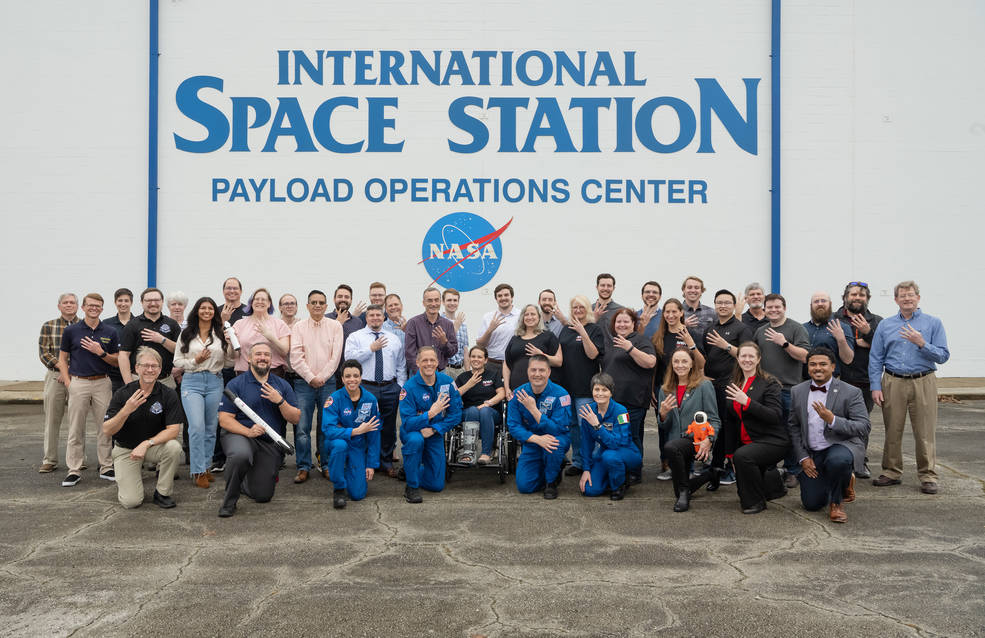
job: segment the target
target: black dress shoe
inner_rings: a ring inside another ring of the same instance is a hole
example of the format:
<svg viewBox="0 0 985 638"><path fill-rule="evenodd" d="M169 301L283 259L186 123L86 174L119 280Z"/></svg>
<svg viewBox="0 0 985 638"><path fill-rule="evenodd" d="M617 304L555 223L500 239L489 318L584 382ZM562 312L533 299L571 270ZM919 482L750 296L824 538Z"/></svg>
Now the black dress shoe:
<svg viewBox="0 0 985 638"><path fill-rule="evenodd" d="M160 507L165 509L174 508L176 504L175 500L171 496L167 496L160 494L156 489L153 496L153 502Z"/></svg>
<svg viewBox="0 0 985 638"><path fill-rule="evenodd" d="M583 472L582 468L572 465L571 465L565 469L564 474L567 476L575 476L579 475Z"/></svg>
<svg viewBox="0 0 985 638"><path fill-rule="evenodd" d="M610 493L610 500L616 501L623 500L627 487L625 483L618 488Z"/></svg>
<svg viewBox="0 0 985 638"><path fill-rule="evenodd" d="M901 480L891 478L885 475L881 475L877 478L872 480L872 485L879 487L897 485L901 484Z"/></svg>
<svg viewBox="0 0 985 638"><path fill-rule="evenodd" d="M627 485L637 485L641 483L642 479L641 474L637 474L633 473L628 475L627 481Z"/></svg>
<svg viewBox="0 0 985 638"><path fill-rule="evenodd" d="M333 491L333 508L337 509L341 509L346 507L347 499L346 490L342 489L337 489Z"/></svg>
<svg viewBox="0 0 985 638"><path fill-rule="evenodd" d="M706 488L707 491L715 491L719 489L720 485L720 481L723 470L716 468L711 468L707 487Z"/></svg>
<svg viewBox="0 0 985 638"><path fill-rule="evenodd" d="M232 517L236 510L236 505L234 504L229 505L223 504L218 512L218 516L223 518Z"/></svg>
<svg viewBox="0 0 985 638"><path fill-rule="evenodd" d="M749 508L742 509L742 514L757 514L767 509L766 502L761 502Z"/></svg>
<svg viewBox="0 0 985 638"><path fill-rule="evenodd" d="M677 500L674 505L673 510L676 512L684 512L689 509L690 495L689 490L682 490L679 495Z"/></svg>
<svg viewBox="0 0 985 638"><path fill-rule="evenodd" d="M409 503L418 504L423 502L420 492L418 488L414 488L407 486L404 493L406 501Z"/></svg>
<svg viewBox="0 0 985 638"><path fill-rule="evenodd" d="M558 498L558 490L556 485L549 484L546 487L543 494L544 499L551 500Z"/></svg>

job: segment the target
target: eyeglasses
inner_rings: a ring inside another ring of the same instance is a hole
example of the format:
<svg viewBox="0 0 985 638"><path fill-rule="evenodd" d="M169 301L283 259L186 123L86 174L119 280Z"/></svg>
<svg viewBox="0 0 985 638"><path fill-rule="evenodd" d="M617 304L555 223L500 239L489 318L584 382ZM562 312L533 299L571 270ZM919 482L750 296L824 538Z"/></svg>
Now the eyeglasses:
<svg viewBox="0 0 985 638"><path fill-rule="evenodd" d="M161 368L160 364L154 363L138 363L135 367L140 367L148 370L152 370Z"/></svg>
<svg viewBox="0 0 985 638"><path fill-rule="evenodd" d="M298 304L295 302L282 302L281 301L280 306L295 306Z"/></svg>
<svg viewBox="0 0 985 638"><path fill-rule="evenodd" d="M848 286L860 286L866 288L870 287L869 286L867 282L857 281L852 281L848 283Z"/></svg>

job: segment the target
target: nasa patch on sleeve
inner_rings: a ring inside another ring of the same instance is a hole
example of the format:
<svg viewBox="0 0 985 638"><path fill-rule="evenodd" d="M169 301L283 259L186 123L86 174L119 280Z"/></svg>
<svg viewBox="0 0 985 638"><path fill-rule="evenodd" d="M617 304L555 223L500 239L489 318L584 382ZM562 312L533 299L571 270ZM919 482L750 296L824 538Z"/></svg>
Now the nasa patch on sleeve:
<svg viewBox="0 0 985 638"><path fill-rule="evenodd" d="M326 400L323 407L326 408L330 407L333 403L333 399L330 395Z"/></svg>

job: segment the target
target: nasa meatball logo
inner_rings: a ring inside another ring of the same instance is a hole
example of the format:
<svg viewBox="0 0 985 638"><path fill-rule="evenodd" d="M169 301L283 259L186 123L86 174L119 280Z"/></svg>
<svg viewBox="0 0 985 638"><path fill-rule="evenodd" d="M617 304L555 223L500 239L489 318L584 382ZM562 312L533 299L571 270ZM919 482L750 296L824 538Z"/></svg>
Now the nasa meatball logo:
<svg viewBox="0 0 985 638"><path fill-rule="evenodd" d="M512 222L512 218L498 228L484 218L476 214L464 212L455 212L438 219L428 230L423 240L421 261L432 280L432 284L465 292L476 290L490 282L499 269L504 254L500 237Z"/></svg>

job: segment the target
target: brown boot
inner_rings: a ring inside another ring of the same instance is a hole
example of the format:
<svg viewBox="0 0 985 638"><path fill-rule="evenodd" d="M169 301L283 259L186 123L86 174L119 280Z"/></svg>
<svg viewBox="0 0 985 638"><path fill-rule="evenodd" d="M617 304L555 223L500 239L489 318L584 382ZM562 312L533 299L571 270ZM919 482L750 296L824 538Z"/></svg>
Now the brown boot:
<svg viewBox="0 0 985 638"><path fill-rule="evenodd" d="M830 512L829 516L831 521L837 523L843 523L847 522L847 516L842 505L840 504L830 503Z"/></svg>
<svg viewBox="0 0 985 638"><path fill-rule="evenodd" d="M193 475L194 483L197 487L207 489L210 487L210 483L207 478L205 474L197 474Z"/></svg>
<svg viewBox="0 0 985 638"><path fill-rule="evenodd" d="M207 480L210 483L215 482L216 478L211 472L207 470L203 475Z"/></svg>

